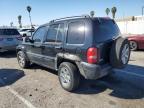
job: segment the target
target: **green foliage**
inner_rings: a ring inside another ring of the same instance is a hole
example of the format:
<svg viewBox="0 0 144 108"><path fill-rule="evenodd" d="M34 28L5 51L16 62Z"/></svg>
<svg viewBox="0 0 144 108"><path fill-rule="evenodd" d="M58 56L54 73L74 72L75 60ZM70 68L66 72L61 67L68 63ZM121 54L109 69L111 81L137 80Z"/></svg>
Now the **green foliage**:
<svg viewBox="0 0 144 108"><path fill-rule="evenodd" d="M117 13L117 8L115 7L114 6L111 10L112 15L113 19L115 19L116 11Z"/></svg>
<svg viewBox="0 0 144 108"><path fill-rule="evenodd" d="M108 17L108 14L109 16L110 11L109 7L108 9L107 7L105 11Z"/></svg>
<svg viewBox="0 0 144 108"><path fill-rule="evenodd" d="M30 13L32 9L31 6L27 6L27 11Z"/></svg>
<svg viewBox="0 0 144 108"><path fill-rule="evenodd" d="M19 28L22 28L22 21L21 23L22 16L20 14L18 17Z"/></svg>
<svg viewBox="0 0 144 108"><path fill-rule="evenodd" d="M94 17L95 13L94 11L91 11L90 14L91 17Z"/></svg>

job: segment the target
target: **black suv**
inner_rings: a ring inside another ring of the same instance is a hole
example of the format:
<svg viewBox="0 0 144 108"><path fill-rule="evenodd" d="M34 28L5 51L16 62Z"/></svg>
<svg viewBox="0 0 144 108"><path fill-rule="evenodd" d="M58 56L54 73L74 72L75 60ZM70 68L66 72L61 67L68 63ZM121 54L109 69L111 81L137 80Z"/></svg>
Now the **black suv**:
<svg viewBox="0 0 144 108"><path fill-rule="evenodd" d="M80 16L70 17L54 20L47 24L42 25L36 30L31 39L26 39L22 44L17 47L17 57L19 65L23 68L26 68L32 64L30 63L35 63L48 68L53 69L58 71L59 80L61 85L65 90L70 91L74 90L79 86L81 76L87 79L97 79L107 75L112 71L112 68L124 68L127 64L129 60L130 54L130 50L129 43L127 39L121 37L120 31L115 21L109 18L99 17Z"/></svg>

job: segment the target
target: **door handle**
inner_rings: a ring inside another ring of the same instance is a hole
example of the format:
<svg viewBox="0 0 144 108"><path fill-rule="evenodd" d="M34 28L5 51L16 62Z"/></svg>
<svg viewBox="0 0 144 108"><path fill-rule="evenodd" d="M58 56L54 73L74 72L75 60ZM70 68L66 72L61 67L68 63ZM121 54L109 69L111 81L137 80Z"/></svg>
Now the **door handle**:
<svg viewBox="0 0 144 108"><path fill-rule="evenodd" d="M62 47L60 46L55 46L55 49L62 49Z"/></svg>

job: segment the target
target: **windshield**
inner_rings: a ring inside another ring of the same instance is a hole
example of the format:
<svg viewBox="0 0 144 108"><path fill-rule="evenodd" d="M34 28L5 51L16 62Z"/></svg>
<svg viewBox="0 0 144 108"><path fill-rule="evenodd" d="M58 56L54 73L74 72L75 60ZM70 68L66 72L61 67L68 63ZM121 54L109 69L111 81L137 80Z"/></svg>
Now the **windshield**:
<svg viewBox="0 0 144 108"><path fill-rule="evenodd" d="M32 29L23 29L19 31L22 32L24 32L30 30Z"/></svg>
<svg viewBox="0 0 144 108"><path fill-rule="evenodd" d="M114 20L110 19L102 18L98 18L94 20L94 30L95 38L96 42L101 42L105 41L118 37L120 35L120 31L117 25Z"/></svg>
<svg viewBox="0 0 144 108"><path fill-rule="evenodd" d="M0 35L19 35L19 32L15 29L0 29Z"/></svg>

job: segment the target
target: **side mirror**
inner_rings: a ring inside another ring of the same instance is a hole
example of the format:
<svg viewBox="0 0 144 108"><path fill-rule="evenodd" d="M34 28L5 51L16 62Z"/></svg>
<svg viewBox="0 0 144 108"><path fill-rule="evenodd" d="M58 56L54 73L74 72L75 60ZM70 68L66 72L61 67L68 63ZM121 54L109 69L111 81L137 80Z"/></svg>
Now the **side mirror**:
<svg viewBox="0 0 144 108"><path fill-rule="evenodd" d="M35 43L34 42L34 40L29 37L25 37L25 42Z"/></svg>

